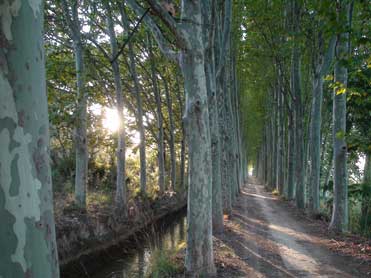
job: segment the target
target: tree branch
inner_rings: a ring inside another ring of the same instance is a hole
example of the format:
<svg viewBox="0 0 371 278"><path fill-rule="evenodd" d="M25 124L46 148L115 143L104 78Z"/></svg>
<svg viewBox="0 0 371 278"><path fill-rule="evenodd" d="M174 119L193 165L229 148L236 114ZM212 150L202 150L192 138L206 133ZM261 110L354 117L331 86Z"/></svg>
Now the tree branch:
<svg viewBox="0 0 371 278"><path fill-rule="evenodd" d="M176 40L176 44L178 48L183 49L187 48L187 43L186 39L183 34L180 30L178 23L175 20L161 4L156 0L146 0L146 1L154 12L169 29L174 36Z"/></svg>
<svg viewBox="0 0 371 278"><path fill-rule="evenodd" d="M165 56L171 60L176 61L178 57L178 53L171 49L165 39L160 29L152 18L146 15L143 19L146 25L151 31L161 51ZM138 4L136 0L127 0L128 5L129 5L138 16L143 15L145 11L145 9Z"/></svg>

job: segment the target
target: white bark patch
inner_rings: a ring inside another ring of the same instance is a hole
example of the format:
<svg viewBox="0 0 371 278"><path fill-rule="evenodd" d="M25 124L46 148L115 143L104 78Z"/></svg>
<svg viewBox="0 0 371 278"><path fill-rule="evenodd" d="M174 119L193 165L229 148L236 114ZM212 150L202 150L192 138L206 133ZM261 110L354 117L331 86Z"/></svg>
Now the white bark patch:
<svg viewBox="0 0 371 278"><path fill-rule="evenodd" d="M12 91L12 90L9 83L7 79L5 79L3 74L1 72L0 77L0 119L7 117L11 118L12 119L16 122L17 122L17 114L15 104L13 100Z"/></svg>
<svg viewBox="0 0 371 278"><path fill-rule="evenodd" d="M42 4L42 0L28 0L28 2L33 11L35 18L37 18L37 17L40 13L40 8Z"/></svg>
<svg viewBox="0 0 371 278"><path fill-rule="evenodd" d="M38 192L41 188L41 182L32 175L32 170L31 155L29 152L29 145L32 140L31 134L25 134L23 128L17 126L12 135L8 129L3 129L0 133L0 145L2 149L0 156L1 165L0 170L0 183L5 195L5 209L9 211L15 218L15 222L13 226L14 233L17 238L17 246L15 252L11 257L12 261L20 263L25 272L29 266L26 262L24 255L24 249L26 242L26 232L27 228L25 222L25 218L32 218L36 221L40 221L40 210L39 206L41 202ZM0 119L10 117L17 124L18 118L12 93L12 90L8 82L0 72L0 101L1 105L0 114ZM18 195L14 196L10 196L10 187L12 180L11 163L18 155L17 168L20 182ZM12 141L18 144L10 151L9 147Z"/></svg>
<svg viewBox="0 0 371 278"><path fill-rule="evenodd" d="M20 10L21 6L21 0L17 0L11 1L7 0L3 0L2 4L0 4L0 13L1 25L1 29L5 36L8 41L10 41L13 39L11 29L12 22L12 18L18 15L18 11Z"/></svg>

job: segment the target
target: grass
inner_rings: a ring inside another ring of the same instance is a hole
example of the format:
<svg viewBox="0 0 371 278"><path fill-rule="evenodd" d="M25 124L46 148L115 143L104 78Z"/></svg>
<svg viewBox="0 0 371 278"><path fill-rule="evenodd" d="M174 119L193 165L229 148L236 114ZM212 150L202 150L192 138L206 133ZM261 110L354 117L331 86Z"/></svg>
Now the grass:
<svg viewBox="0 0 371 278"><path fill-rule="evenodd" d="M182 262L178 258L179 253L185 249L185 242L182 242L175 247L176 248L165 250L156 250L153 255L150 264L150 266L147 277L156 278L160 278L173 277L178 274L182 272L183 266Z"/></svg>
<svg viewBox="0 0 371 278"><path fill-rule="evenodd" d="M80 209L77 205L73 193L54 193L54 210L56 215L63 215L70 214L74 212L80 211ZM87 193L87 211L95 211L99 208L111 207L113 203L113 196L111 193L104 191L94 191Z"/></svg>
<svg viewBox="0 0 371 278"><path fill-rule="evenodd" d="M99 206L112 205L113 203L113 201L112 194L104 191L97 191L93 192L89 192L87 195L87 203L88 207L91 206Z"/></svg>

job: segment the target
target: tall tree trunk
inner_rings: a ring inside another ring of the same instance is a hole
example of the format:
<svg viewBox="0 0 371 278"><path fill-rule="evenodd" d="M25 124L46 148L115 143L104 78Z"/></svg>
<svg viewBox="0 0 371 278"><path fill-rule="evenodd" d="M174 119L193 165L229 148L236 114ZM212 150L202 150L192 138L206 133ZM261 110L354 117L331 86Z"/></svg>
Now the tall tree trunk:
<svg viewBox="0 0 371 278"><path fill-rule="evenodd" d="M137 105L137 109L136 116L140 137L140 143L139 147L140 157L140 189L142 193L146 193L146 148L145 131L143 121L143 111L142 104L141 89L136 68L136 64L135 59L133 45L131 40L128 41L129 59L129 65L130 71L134 84L134 91L136 99ZM127 33L129 32L129 24L125 10L126 9L122 9L122 20L124 28Z"/></svg>
<svg viewBox="0 0 371 278"><path fill-rule="evenodd" d="M205 72L208 97L209 119L210 126L211 146L212 168L212 212L213 234L223 232L223 207L221 181L221 159L220 134L218 118L217 92L216 83L216 68L215 53L216 47L219 47L215 33L217 28L218 20L216 16L217 11L216 8L215 1L210 1L206 0L202 2L203 24L203 29L205 48Z"/></svg>
<svg viewBox="0 0 371 278"><path fill-rule="evenodd" d="M221 176L221 170L220 165L221 159L220 136L218 117L217 95L215 72L215 65L214 48L208 47L205 54L208 62L205 65L206 83L207 85L208 97L209 119L210 125L211 145L212 165L212 209L213 233L219 233L223 232L223 204L222 199ZM207 11L206 6L203 10ZM210 45L212 42L209 42Z"/></svg>
<svg viewBox="0 0 371 278"><path fill-rule="evenodd" d="M230 81L231 93L230 100L231 98L232 115L234 126L233 124L234 129L235 151L235 159L236 179L236 183L237 193L239 195L242 183L242 179L240 175L241 169L240 170L241 165L240 161L241 157L241 151L240 149L241 145L239 133L239 113L237 97L238 94L237 89L235 57L234 51L231 49L231 57L230 65L231 69L230 72Z"/></svg>
<svg viewBox="0 0 371 278"><path fill-rule="evenodd" d="M229 158L230 172L227 174L231 175L230 181L231 179L232 193L233 191L232 198L233 202L235 201L239 191L239 187L237 167L237 154L236 147L237 149L236 130L235 121L233 108L231 99L232 95L232 92L230 88L227 92L227 97L226 95L228 110L228 118L227 116L228 121L227 121L229 129L228 133L229 133L230 144L228 145L229 149ZM230 78L227 82L231 82ZM230 70L230 68L227 69Z"/></svg>
<svg viewBox="0 0 371 278"><path fill-rule="evenodd" d="M188 208L188 227L186 261L186 270L194 277L201 275L215 274L215 270L213 254L212 231L212 176L211 147L209 117L205 68L204 45L202 35L202 20L201 5L200 1L185 1L181 3L183 11L182 15L196 24L186 27L186 31L189 37L190 51L182 52L180 59L180 63L183 74L186 94L186 108L185 112L186 130L189 153L189 175Z"/></svg>
<svg viewBox="0 0 371 278"><path fill-rule="evenodd" d="M147 37L148 39L149 56L151 67L151 75L156 102L157 121L158 131L158 136L157 140L158 146L158 154L157 152L159 175L158 182L160 193L163 193L165 189L165 173L164 150L164 137L163 122L162 107L161 96L158 87L156 72L155 66L155 62L152 47L151 37L149 33Z"/></svg>
<svg viewBox="0 0 371 278"><path fill-rule="evenodd" d="M192 27L192 32L196 32L196 36L191 37L193 48L189 53L182 53L181 62L181 66L184 78L187 101L185 114L187 139L189 151L189 180L188 203L188 233L187 242L186 265L187 272L193 275L192 277L197 277L197 274L203 274L215 273L212 249L212 189L211 148L207 97L206 78L204 70L204 58L201 27ZM191 8L187 14L194 22L201 22L200 4L199 2L190 4Z"/></svg>
<svg viewBox="0 0 371 278"><path fill-rule="evenodd" d="M289 200L293 200L295 196L295 178L294 174L295 162L295 152L296 154L295 147L295 133L294 120L293 111L290 111L288 117L288 127L287 129L289 134L288 135L288 162L287 185L288 183L287 197Z"/></svg>
<svg viewBox="0 0 371 278"><path fill-rule="evenodd" d="M182 123L182 137L181 142L180 161L180 187L183 191L185 187L185 168L186 156L186 152L185 129Z"/></svg>
<svg viewBox="0 0 371 278"><path fill-rule="evenodd" d="M327 166L326 171L324 174L324 181L322 195L324 199L325 195L325 194L328 189L329 189L328 187L330 179L333 169L333 148L330 148L329 153L329 159L327 163Z"/></svg>
<svg viewBox="0 0 371 278"><path fill-rule="evenodd" d="M231 194L231 198L232 204L235 200L238 192L238 184L236 172L236 157L235 146L236 148L235 133L233 113L231 102L231 90L228 88L229 86L228 82L230 81L228 77L224 84L224 88L223 92L224 96L225 116L226 142L227 162L226 161L227 170L226 175L227 173L227 179L228 183L227 186L230 187ZM226 72L229 72L229 67L226 67Z"/></svg>
<svg viewBox="0 0 371 278"><path fill-rule="evenodd" d="M232 213L232 195L231 184L229 178L228 171L228 155L227 148L228 144L226 124L226 111L224 103L225 103L225 97L223 93L223 82L221 78L217 78L217 90L218 106L220 107L218 121L220 133L221 156L220 166L221 168L221 180L222 196L224 214L225 213L229 215Z"/></svg>
<svg viewBox="0 0 371 278"><path fill-rule="evenodd" d="M273 114L271 118L272 132L272 148L273 146L272 153L272 170L271 168L272 173L272 177L271 190L276 189L277 183L277 171L278 145L278 141L277 116L278 112L277 105L277 99L278 101L277 94L277 89L273 87L273 106L272 104L273 110Z"/></svg>
<svg viewBox="0 0 371 278"><path fill-rule="evenodd" d="M196 277L212 275L216 273L213 256L212 227L212 188L211 147L207 93L205 70L205 63L202 21L201 1L196 0L192 1L181 1L181 20L186 19L193 24L179 24L155 1L149 1L151 8L157 11L163 22L169 26L176 39L177 44L181 50L178 56L166 46L165 38L152 18L147 16L144 20L153 33L162 52L168 57L178 61L184 77L184 83L186 95L185 112L185 124L189 154L189 173L187 219L188 223L187 236L187 248L185 262L187 276ZM140 17L145 11L133 0L126 1Z"/></svg>
<svg viewBox="0 0 371 278"><path fill-rule="evenodd" d="M114 76L114 81L116 97L116 107L117 113L119 120L118 131L118 138L116 154L117 162L116 184L115 205L119 213L123 213L125 217L127 214L127 196L126 192L125 153L126 149L125 142L125 138L126 136L124 126L124 101L122 89L121 77L119 65L116 58L111 64ZM105 2L105 7L107 11L107 19L108 33L110 38L111 52L111 57L116 57L118 52L118 47L114 27L110 5L108 2Z"/></svg>
<svg viewBox="0 0 371 278"><path fill-rule="evenodd" d="M253 170L253 176L255 176L258 180L260 177L260 168L261 170L260 165L260 149L259 149L256 154L256 158L255 163Z"/></svg>
<svg viewBox="0 0 371 278"><path fill-rule="evenodd" d="M262 180L263 184L266 184L267 182L267 174L268 164L267 147L267 139L266 128L263 132L263 141L262 146L263 144L262 155L262 169L263 171L262 178L263 176Z"/></svg>
<svg viewBox="0 0 371 278"><path fill-rule="evenodd" d="M76 162L75 185L75 197L78 205L82 208L86 208L86 196L88 177L88 164L87 119L87 95L85 91L85 87L84 83L85 75L83 57L83 51L82 44L81 40L74 43L76 66L77 85L78 99L76 115L75 141L76 147Z"/></svg>
<svg viewBox="0 0 371 278"><path fill-rule="evenodd" d="M45 61L42 32L43 22L43 1L35 2L31 5L28 1L19 1L16 6L5 0L2 4L1 12L3 21L0 25L0 31L2 43L0 50L0 101L1 105L0 114L0 215L1 222L0 235L1 256L0 263L0 277L59 277L58 258L53 213L52 181L49 160L49 127L45 78Z"/></svg>
<svg viewBox="0 0 371 278"><path fill-rule="evenodd" d="M313 80L312 114L311 124L310 149L311 163L309 193L310 191L309 200L309 209L311 213L315 214L319 213L319 194L320 172L320 154L321 136L320 134L322 102L323 98L323 82L322 77L315 74Z"/></svg>
<svg viewBox="0 0 371 278"><path fill-rule="evenodd" d="M180 161L180 186L181 190L184 190L185 169L186 151L185 131L184 122L182 118L181 125L181 129L182 133L181 142ZM180 114L183 115L183 110L184 110L183 106L182 93L180 89L180 85L178 75L176 75L177 91L177 97L180 108Z"/></svg>
<svg viewBox="0 0 371 278"><path fill-rule="evenodd" d="M212 10L215 14L215 24L210 26L215 27L215 40L214 47L215 69L216 87L218 114L218 120L220 136L221 159L220 163L221 171L221 185L223 198L223 206L226 214L231 214L232 210L232 203L235 196L234 187L235 189L235 184L233 181L235 175L235 171L233 163L234 153L232 142L233 138L232 123L229 96L230 98L230 93L228 81L230 80L230 75L228 69L229 63L227 62L230 57L230 32L231 10L231 1L224 1L223 5L216 5L214 10Z"/></svg>
<svg viewBox="0 0 371 278"><path fill-rule="evenodd" d="M282 160L282 179L283 183L282 188L283 192L283 196L288 199L288 143L288 136L289 134L287 126L287 118L288 112L285 108L282 111L282 139L283 137L282 144L283 155ZM282 99L283 103L282 105L284 105L286 101L287 98L283 95Z"/></svg>
<svg viewBox="0 0 371 278"><path fill-rule="evenodd" d="M87 127L87 93L85 87L85 72L83 54L83 45L81 35L81 26L79 21L78 8L78 1L75 1L71 6L71 13L68 5L67 0L63 0L61 1L65 19L69 29L70 36L73 42L73 46L75 55L75 61L77 85L77 106L75 114L75 137L76 159L75 188L75 198L78 206L84 209L86 206L86 194L88 178L88 161L89 157L88 150Z"/></svg>
<svg viewBox="0 0 371 278"><path fill-rule="evenodd" d="M281 92L281 88L278 88L278 117L277 115L278 121L278 145L277 166L277 188L280 195L284 195L284 171L285 167L284 162L284 145L285 147L284 140L284 124L283 105L284 99L283 101L283 96Z"/></svg>
<svg viewBox="0 0 371 278"><path fill-rule="evenodd" d="M336 57L336 61L334 69L334 81L337 85L334 89L333 114L333 122L334 166L334 197L332 218L329 227L334 230L343 232L348 230L348 200L347 167L347 147L345 139L346 129L346 93L348 74L348 70L343 61L348 57L349 49L349 33L342 33L337 35L337 43L335 51ZM351 8L352 4L347 3L347 1L338 1L337 6L338 21L342 21L342 17L346 16L347 20L346 24L350 26Z"/></svg>
<svg viewBox="0 0 371 278"><path fill-rule="evenodd" d="M320 54L316 62L316 66L314 69L312 98L312 107L310 127L310 162L311 160L310 169L309 194L309 210L311 214L319 214L320 196L319 192L320 188L320 179L321 161L320 157L321 151L321 128L322 120L321 116L322 112L323 92L323 76L327 73L334 55L335 39L331 39L326 55ZM321 46L323 45L323 39L320 33L319 36L319 52L322 52Z"/></svg>
<svg viewBox="0 0 371 278"><path fill-rule="evenodd" d="M165 77L162 77L164 83L166 100L168 113L169 115L169 137L170 159L170 167L171 187L173 191L175 191L176 183L176 159L175 142L174 138L175 126L173 116L172 101L167 81L166 81Z"/></svg>
<svg viewBox="0 0 371 278"><path fill-rule="evenodd" d="M368 151L368 153L366 153L364 170L363 175L363 193L361 211L361 227L362 231L366 234L369 226L371 225L370 217L371 213L371 155Z"/></svg>
<svg viewBox="0 0 371 278"><path fill-rule="evenodd" d="M267 180L266 184L267 188L271 188L273 173L273 169L272 165L273 159L273 143L272 136L273 138L272 132L272 128L273 130L272 124L271 117L267 120L268 122L266 125L266 135L267 141L266 139L267 149Z"/></svg>
<svg viewBox="0 0 371 278"><path fill-rule="evenodd" d="M295 161L296 159L295 168L296 202L297 207L303 209L305 204L304 175L304 147L303 112L302 92L301 87L301 55L298 43L299 42L295 41L292 51L291 80L292 90L294 97L294 106L295 132L295 142L296 152ZM298 1L293 0L292 10L293 18L293 31L296 37L300 29L300 7Z"/></svg>

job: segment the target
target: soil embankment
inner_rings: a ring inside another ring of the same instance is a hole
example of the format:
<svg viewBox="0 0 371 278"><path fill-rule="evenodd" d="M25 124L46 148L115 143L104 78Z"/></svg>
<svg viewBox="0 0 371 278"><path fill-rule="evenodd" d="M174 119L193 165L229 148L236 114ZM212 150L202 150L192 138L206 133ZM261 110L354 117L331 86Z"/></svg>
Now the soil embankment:
<svg viewBox="0 0 371 278"><path fill-rule="evenodd" d="M110 208L99 208L94 213L90 212L82 212L78 210L71 210L56 217L56 227L57 241L60 264L62 269L62 273L71 272L70 269L85 268L89 269L96 266L99 257L103 256L107 256L107 251L144 229L149 225L161 219L182 209L186 206L186 199L184 195L166 194L154 201L146 200L137 200L132 203L129 212L129 216L125 218L115 215Z"/></svg>

